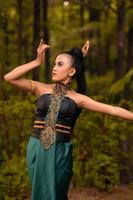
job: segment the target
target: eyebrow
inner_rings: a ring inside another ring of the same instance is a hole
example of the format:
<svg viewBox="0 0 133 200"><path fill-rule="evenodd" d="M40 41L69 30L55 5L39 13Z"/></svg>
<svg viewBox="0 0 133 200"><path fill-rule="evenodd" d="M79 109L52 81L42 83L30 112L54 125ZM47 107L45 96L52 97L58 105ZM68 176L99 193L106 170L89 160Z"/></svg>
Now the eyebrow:
<svg viewBox="0 0 133 200"><path fill-rule="evenodd" d="M54 62L56 63L60 63L64 64L64 62L62 61L55 62L57 61Z"/></svg>

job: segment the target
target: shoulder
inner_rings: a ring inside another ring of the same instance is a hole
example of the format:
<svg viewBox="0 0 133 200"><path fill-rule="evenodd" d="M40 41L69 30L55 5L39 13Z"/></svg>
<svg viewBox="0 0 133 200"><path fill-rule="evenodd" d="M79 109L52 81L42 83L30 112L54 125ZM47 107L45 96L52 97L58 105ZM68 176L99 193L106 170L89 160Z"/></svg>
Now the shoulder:
<svg viewBox="0 0 133 200"><path fill-rule="evenodd" d="M94 107L99 106L100 103L94 100L85 94L82 94L75 91L73 97L75 98L75 102L77 102L78 106L78 107L86 109L92 110Z"/></svg>
<svg viewBox="0 0 133 200"><path fill-rule="evenodd" d="M87 97L89 97L85 95L77 92L74 90L72 90L71 93L71 97L77 104L79 108L83 108L83 104L86 98Z"/></svg>
<svg viewBox="0 0 133 200"><path fill-rule="evenodd" d="M32 81L34 85L35 91L35 95L38 96L44 93L50 93L52 90L54 86L54 84L40 82L38 81L32 80Z"/></svg>

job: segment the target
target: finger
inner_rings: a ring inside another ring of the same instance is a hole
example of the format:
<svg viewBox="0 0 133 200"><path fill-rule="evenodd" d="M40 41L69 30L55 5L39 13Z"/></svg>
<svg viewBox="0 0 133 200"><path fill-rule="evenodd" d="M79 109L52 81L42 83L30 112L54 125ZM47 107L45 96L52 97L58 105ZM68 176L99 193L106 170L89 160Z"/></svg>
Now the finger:
<svg viewBox="0 0 133 200"><path fill-rule="evenodd" d="M44 44L44 42L43 38L41 38L39 46L42 46L40 45Z"/></svg>
<svg viewBox="0 0 133 200"><path fill-rule="evenodd" d="M51 46L47 45L43 45L42 48L43 50L49 48Z"/></svg>
<svg viewBox="0 0 133 200"><path fill-rule="evenodd" d="M86 45L85 50L88 50L90 48L87 46Z"/></svg>
<svg viewBox="0 0 133 200"><path fill-rule="evenodd" d="M82 49L85 50L89 48L89 41L87 40L84 45Z"/></svg>
<svg viewBox="0 0 133 200"><path fill-rule="evenodd" d="M49 48L51 46L47 45L46 44L46 48Z"/></svg>
<svg viewBox="0 0 133 200"><path fill-rule="evenodd" d="M87 48L89 48L90 44L89 40L87 40L85 45L86 45Z"/></svg>
<svg viewBox="0 0 133 200"><path fill-rule="evenodd" d="M85 46L85 50L88 51L89 49L89 42L87 42Z"/></svg>
<svg viewBox="0 0 133 200"><path fill-rule="evenodd" d="M90 43L88 39L85 44L89 46Z"/></svg>
<svg viewBox="0 0 133 200"><path fill-rule="evenodd" d="M45 52L50 46L46 45L42 45L39 49L38 52L41 54Z"/></svg>
<svg viewBox="0 0 133 200"><path fill-rule="evenodd" d="M89 44L90 44L89 40L87 40L84 45L82 49L84 56L84 57L88 54Z"/></svg>

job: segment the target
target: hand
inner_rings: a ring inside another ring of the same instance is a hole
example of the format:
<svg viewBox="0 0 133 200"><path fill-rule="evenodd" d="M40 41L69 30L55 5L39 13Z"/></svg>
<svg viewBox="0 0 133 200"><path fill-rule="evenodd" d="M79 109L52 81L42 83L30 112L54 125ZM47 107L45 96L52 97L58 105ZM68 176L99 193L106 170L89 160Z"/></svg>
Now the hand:
<svg viewBox="0 0 133 200"><path fill-rule="evenodd" d="M86 42L82 49L83 57L84 57L88 54L89 46L90 48L90 43L91 42L87 41Z"/></svg>
<svg viewBox="0 0 133 200"><path fill-rule="evenodd" d="M46 44L45 45L43 38L42 40L41 38L40 43L37 49L37 56L36 61L37 61L39 65L43 63L44 63L45 54L47 50L50 46Z"/></svg>

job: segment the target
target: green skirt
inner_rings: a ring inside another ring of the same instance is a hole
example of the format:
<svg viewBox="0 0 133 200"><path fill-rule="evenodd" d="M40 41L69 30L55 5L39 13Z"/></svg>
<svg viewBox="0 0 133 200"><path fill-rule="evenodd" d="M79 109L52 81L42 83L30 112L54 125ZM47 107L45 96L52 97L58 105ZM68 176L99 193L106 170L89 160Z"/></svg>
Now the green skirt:
<svg viewBox="0 0 133 200"><path fill-rule="evenodd" d="M26 153L27 166L28 170L29 178L31 182L32 186L31 199L34 200L68 200L68 195L67 195L69 187L70 182L73 174L73 145L70 140L70 142L60 143L53 143L49 149L44 149L39 139L32 136L30 136L27 146Z"/></svg>

